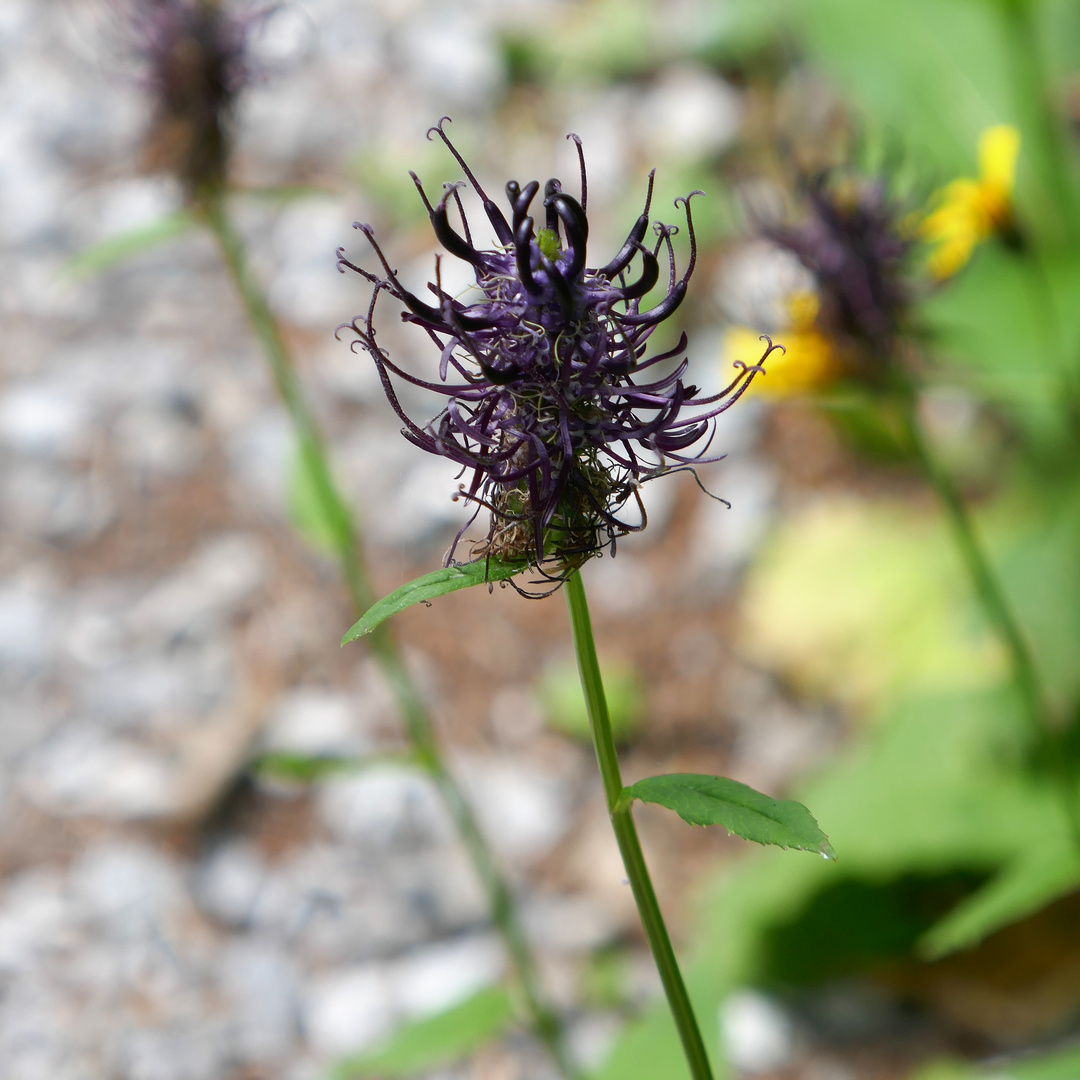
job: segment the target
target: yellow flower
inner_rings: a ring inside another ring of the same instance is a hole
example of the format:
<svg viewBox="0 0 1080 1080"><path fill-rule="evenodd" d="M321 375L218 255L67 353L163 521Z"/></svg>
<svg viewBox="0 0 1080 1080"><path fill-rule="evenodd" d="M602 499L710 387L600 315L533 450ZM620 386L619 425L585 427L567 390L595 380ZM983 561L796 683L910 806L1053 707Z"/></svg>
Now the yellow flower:
<svg viewBox="0 0 1080 1080"><path fill-rule="evenodd" d="M748 392L771 398L789 397L810 392L830 382L838 373L838 364L831 342L814 326L819 306L817 297L813 293L801 292L788 297L789 330L778 335L777 340L785 349L773 351L763 365L765 373L755 378ZM726 332L721 353L726 368L737 359L752 365L763 351L760 332L744 326L733 326Z"/></svg>
<svg viewBox="0 0 1080 1080"><path fill-rule="evenodd" d="M919 228L921 236L935 248L928 259L928 270L938 281L952 276L968 261L976 245L996 234L1007 232L1013 224L1012 196L1015 184L1016 165L1020 144L1020 132L1012 125L996 125L982 132L978 145L979 179L961 178L950 183L934 196L935 207L923 220Z"/></svg>

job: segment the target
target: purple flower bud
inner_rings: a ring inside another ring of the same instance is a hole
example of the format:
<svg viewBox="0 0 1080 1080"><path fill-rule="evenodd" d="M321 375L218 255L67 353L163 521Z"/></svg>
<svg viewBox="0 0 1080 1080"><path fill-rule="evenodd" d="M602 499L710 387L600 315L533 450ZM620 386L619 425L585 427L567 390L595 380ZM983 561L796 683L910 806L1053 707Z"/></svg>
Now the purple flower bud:
<svg viewBox="0 0 1080 1080"><path fill-rule="evenodd" d="M680 276L671 240L678 228L656 222L651 245L645 243L654 181L651 173L644 209L616 257L598 269L588 267L587 179L580 140L575 136L581 171L580 202L552 178L546 185L507 183L508 215L489 198L442 129L446 118L427 133L441 138L464 171L500 243L495 249L476 248L454 184L433 205L417 177L413 178L443 249L471 265L482 299L466 305L442 290L438 257L429 301L408 290L388 263L368 225L359 224L381 263L381 274L364 270L338 253L340 269L351 268L374 286L367 313L338 328L351 330L376 363L388 399L405 426L402 434L422 449L458 463L467 477L457 495L476 509L447 554L448 565L463 534L483 508L491 513L487 536L470 554L525 560L555 581L624 535L646 526L639 487L662 474L705 461L715 419L740 397L759 368L740 365L732 384L710 397L684 382L686 334L673 349L646 358L648 338L681 305L697 256L690 202L695 193L675 201L683 206L690 245L690 260ZM439 380L420 378L400 368L377 343L374 318L377 301L384 291L404 306L402 318L424 330L440 354ZM401 408L392 376L443 396L447 404L436 418L422 427ZM640 304L660 278L662 260L667 268L666 296L645 311ZM451 201L460 220L460 232L450 220Z"/></svg>

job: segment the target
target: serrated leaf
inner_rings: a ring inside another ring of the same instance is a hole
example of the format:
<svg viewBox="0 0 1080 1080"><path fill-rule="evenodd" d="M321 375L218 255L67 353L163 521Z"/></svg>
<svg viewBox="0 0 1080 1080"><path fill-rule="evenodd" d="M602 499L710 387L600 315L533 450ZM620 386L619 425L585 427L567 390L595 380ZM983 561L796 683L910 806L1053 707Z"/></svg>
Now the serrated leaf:
<svg viewBox="0 0 1080 1080"><path fill-rule="evenodd" d="M753 842L810 851L835 860L836 855L828 840L807 808L798 802L777 800L734 780L702 774L669 774L642 779L624 790L623 797L661 805L675 812L691 825L720 825L728 831Z"/></svg>
<svg viewBox="0 0 1080 1080"><path fill-rule="evenodd" d="M444 568L410 581L376 603L351 627L342 640L342 646L369 633L387 619L417 603L426 603L445 594L476 585L506 580L528 569L525 561L506 562L492 558L478 560L472 563Z"/></svg>
<svg viewBox="0 0 1080 1080"><path fill-rule="evenodd" d="M995 932L1040 910L1048 904L1080 887L1080 855L1072 848L1052 844L1035 850L1018 859L958 905L928 930L919 943L920 952L929 959L937 959L950 953L973 946Z"/></svg>
<svg viewBox="0 0 1080 1080"><path fill-rule="evenodd" d="M391 1078L410 1076L440 1066L451 1064L469 1055L498 1036L516 1020L509 993L503 988L487 987L461 1003L439 1014L401 1027L382 1046L371 1052L347 1058L333 1066L325 1080L344 1080L372 1076Z"/></svg>
<svg viewBox="0 0 1080 1080"><path fill-rule="evenodd" d="M64 267L64 272L72 276L89 277L98 274L118 263L186 233L196 225L195 217L187 209L180 209L154 222L120 232L94 245L70 259Z"/></svg>

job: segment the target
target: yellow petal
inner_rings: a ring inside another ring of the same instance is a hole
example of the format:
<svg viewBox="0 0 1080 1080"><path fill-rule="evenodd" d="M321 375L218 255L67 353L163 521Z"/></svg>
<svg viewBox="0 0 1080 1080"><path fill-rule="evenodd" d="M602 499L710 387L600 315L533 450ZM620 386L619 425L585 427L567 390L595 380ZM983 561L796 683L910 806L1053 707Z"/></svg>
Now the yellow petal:
<svg viewBox="0 0 1080 1080"><path fill-rule="evenodd" d="M923 220L919 229L920 236L934 247L927 264L930 274L939 281L950 277L966 264L977 244L989 236L994 225L993 206L983 185L976 181L966 178L953 181L936 196L937 206Z"/></svg>
<svg viewBox="0 0 1080 1080"><path fill-rule="evenodd" d="M936 207L925 216L919 230L923 238L931 242L936 242L945 239L959 231L967 231L979 225L984 219L984 194L981 186L977 181L965 178L953 181L935 195L933 201Z"/></svg>
<svg viewBox="0 0 1080 1080"><path fill-rule="evenodd" d="M928 259L927 264L928 271L935 280L942 281L956 274L969 260L981 237L979 233L972 231L958 231L946 238L942 239Z"/></svg>
<svg viewBox="0 0 1080 1080"><path fill-rule="evenodd" d="M763 364L765 375L756 375L748 393L757 393L770 398L782 398L806 393L829 383L838 373L831 345L824 335L815 330L794 330L780 334L776 343L783 345L786 351L774 350ZM757 364L765 348L758 332L750 328L737 326L728 329L722 347L723 366L728 369L736 359L750 365Z"/></svg>
<svg viewBox="0 0 1080 1080"><path fill-rule="evenodd" d="M981 182L988 187L1004 195L1011 195L1015 186L1016 167L1021 138L1019 130L1013 125L1000 124L990 127L981 134L978 145L979 174Z"/></svg>

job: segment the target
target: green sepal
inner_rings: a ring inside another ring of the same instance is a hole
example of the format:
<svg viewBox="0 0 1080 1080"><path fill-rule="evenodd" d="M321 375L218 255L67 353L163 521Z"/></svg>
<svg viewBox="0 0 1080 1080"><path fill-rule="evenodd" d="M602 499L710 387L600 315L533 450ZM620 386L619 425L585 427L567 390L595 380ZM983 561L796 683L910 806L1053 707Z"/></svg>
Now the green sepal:
<svg viewBox="0 0 1080 1080"><path fill-rule="evenodd" d="M774 799L746 785L730 779L700 774L680 774L652 776L623 789L621 802L625 804L634 800L661 805L675 812L691 825L721 825L729 832L750 841L817 853L828 859L836 859L834 850L808 809L798 802Z"/></svg>
<svg viewBox="0 0 1080 1080"><path fill-rule="evenodd" d="M351 627L342 640L342 646L371 632L386 620L416 603L426 603L445 594L480 584L504 581L526 570L529 565L525 560L506 562L492 558L485 558L470 563L443 568L413 580L378 601Z"/></svg>

